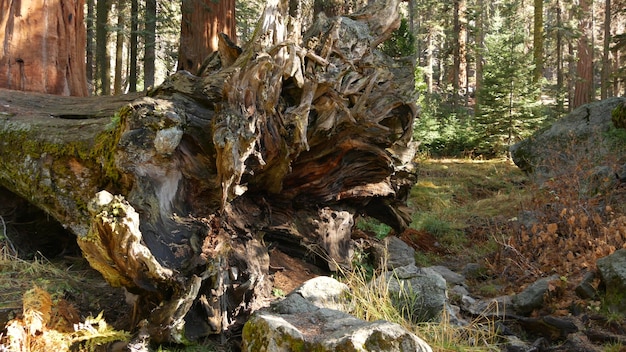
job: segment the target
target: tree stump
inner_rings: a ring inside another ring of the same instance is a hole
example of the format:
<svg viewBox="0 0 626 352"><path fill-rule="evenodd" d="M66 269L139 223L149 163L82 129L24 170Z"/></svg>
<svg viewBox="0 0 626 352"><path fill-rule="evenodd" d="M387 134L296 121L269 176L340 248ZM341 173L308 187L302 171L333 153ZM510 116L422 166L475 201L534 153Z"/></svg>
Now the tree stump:
<svg viewBox="0 0 626 352"><path fill-rule="evenodd" d="M294 257L322 259L331 269L350 265L350 238L355 216L369 215L401 231L411 222L405 199L416 180L412 162L417 144L412 139L412 125L417 112L412 68L389 58L375 48L399 26L398 0L379 1L350 16L326 18L322 13L306 33L300 34L298 20L289 16L288 1L270 0L258 25L253 40L242 50L235 50L223 35L222 51L206 64L199 78L181 70L145 96L133 96L131 103L121 98L65 98L29 94L29 107L19 109L19 96L0 90L0 183L50 213L75 233L84 255L112 286L122 286L137 296L136 322L157 342L183 342L209 335L235 331L251 311L265 305L271 289L268 246L277 246ZM32 105L33 96L43 103Z"/></svg>

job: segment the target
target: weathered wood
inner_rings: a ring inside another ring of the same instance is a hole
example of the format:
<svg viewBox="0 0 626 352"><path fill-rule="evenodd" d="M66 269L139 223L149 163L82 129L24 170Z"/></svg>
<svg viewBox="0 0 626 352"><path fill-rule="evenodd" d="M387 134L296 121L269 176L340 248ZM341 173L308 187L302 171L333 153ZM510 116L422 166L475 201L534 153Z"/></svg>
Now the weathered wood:
<svg viewBox="0 0 626 352"><path fill-rule="evenodd" d="M144 94L139 93L122 96L93 98L85 97L65 97L0 89L0 182L3 186L43 209L76 234L85 234L91 220L86 205L96 192L106 188L115 193L123 192L121 175L114 167L114 150L118 132L116 125L119 118L117 110Z"/></svg>
<svg viewBox="0 0 626 352"><path fill-rule="evenodd" d="M350 265L350 239L355 215L370 215L401 231L410 221L405 199L415 180L412 161L416 145L412 140L412 127L416 111L411 67L399 65L375 49L385 39L398 24L397 0L372 5L351 17L319 18L306 34L285 30L300 27L289 14L288 1L270 0L249 47L232 52L232 45L223 46L225 60L208 64L200 78L181 70L144 97L135 97L111 118L114 110L102 110L108 118L88 118L90 113L58 111L39 119L30 114L28 124L0 90L0 183L45 209L75 232L86 259L111 283L137 295L137 318L155 341L181 342L207 335L233 331L251 311L265 304L271 288L267 246L277 246L294 255L321 259L332 269L337 265ZM29 146L20 154L13 146L22 144ZM53 106L66 106L74 101L53 102ZM110 107L119 108L120 101L111 101ZM84 107L87 112L96 110L94 105Z"/></svg>

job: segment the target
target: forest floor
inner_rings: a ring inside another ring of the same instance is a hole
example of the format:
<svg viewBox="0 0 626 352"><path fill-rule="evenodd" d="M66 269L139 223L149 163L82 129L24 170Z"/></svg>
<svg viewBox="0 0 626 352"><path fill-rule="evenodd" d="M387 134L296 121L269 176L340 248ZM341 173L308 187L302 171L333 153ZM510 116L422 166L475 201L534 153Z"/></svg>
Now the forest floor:
<svg viewBox="0 0 626 352"><path fill-rule="evenodd" d="M540 277L556 273L567 279L543 310L549 314L568 314L566 307L575 303L584 307L594 306L594 302L582 302L573 295L573 286L585 272L595 266L595 256L615 249L616 244L604 242L605 248L575 243L564 244L546 239L538 243L542 249L533 248L528 236L538 238L557 231L567 237L564 224L570 223L570 230L575 231L579 223L593 232L580 238L596 235L601 227L622 226L618 219L626 219L626 187L622 186L612 194L592 197L583 204L578 200L575 205L562 184L549 184L538 187L509 160L468 160L449 159L445 160L424 160L420 162L418 182L412 190L409 203L414 212L412 230L403 234L402 238L416 249L419 266L444 265L459 271L466 263L479 263L484 270L484 275L470 283L472 294L481 297L492 297L517 292ZM58 320L69 326L80 323L90 316L95 318L102 312L109 329L122 332L128 328L132 312L121 289L109 287L98 273L93 270L71 245L61 253L46 252L47 243L38 248L31 243L26 252L14 247L23 245L11 241L16 231L42 231L42 224L26 226L27 221L15 216L15 212L24 210L2 201L0 192L0 312L0 326L22 313L23 298L37 286L50 294L53 305L66 307L54 312ZM292 262L292 258L280 253L273 253L271 267L282 268L275 275L275 296L282 296L310 277L323 273L315 267ZM389 233L388 227L368 220L359 222L358 227L381 238ZM582 219L575 206L591 209L603 208L594 219ZM575 258L569 256L569 248L575 246L593 251L594 255L576 254ZM538 220L531 229L519 226L522 215ZM436 351L450 351L425 337ZM181 350L175 347L159 347L161 352ZM624 316L612 317L623 325ZM21 258L14 256L14 250L19 250ZM204 351L207 346L195 346ZM495 346L484 346L487 351Z"/></svg>

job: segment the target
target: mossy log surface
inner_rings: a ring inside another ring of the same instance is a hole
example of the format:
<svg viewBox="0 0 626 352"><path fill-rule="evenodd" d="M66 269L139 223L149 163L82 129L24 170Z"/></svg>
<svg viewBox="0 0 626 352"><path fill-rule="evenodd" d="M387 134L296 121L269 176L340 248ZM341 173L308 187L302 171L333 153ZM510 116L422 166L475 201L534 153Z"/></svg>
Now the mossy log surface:
<svg viewBox="0 0 626 352"><path fill-rule="evenodd" d="M122 286L137 296L137 323L156 341L184 342L212 334L235 333L249 312L264 305L271 289L268 248L275 245L294 256L321 259L330 269L349 264L350 238L355 216L367 214L401 231L411 222L405 200L415 179L412 161L416 146L411 134L416 111L412 68L388 58L375 48L399 25L398 0L379 1L348 17L319 17L306 33L301 33L299 23L289 15L288 1L270 0L248 46L238 51L223 36L220 51L206 61L201 77L180 71L144 96L69 98L29 95L35 103L18 109L13 98L24 93L0 90L0 184L40 206L74 232L85 257L113 286Z"/></svg>
<svg viewBox="0 0 626 352"><path fill-rule="evenodd" d="M113 154L119 126L114 117L121 108L145 94L140 93L111 97L68 97L0 89L0 184L46 211L77 234L86 233L90 219L86 204L99 190L108 189L116 193L120 191L115 185L120 176L114 168Z"/></svg>

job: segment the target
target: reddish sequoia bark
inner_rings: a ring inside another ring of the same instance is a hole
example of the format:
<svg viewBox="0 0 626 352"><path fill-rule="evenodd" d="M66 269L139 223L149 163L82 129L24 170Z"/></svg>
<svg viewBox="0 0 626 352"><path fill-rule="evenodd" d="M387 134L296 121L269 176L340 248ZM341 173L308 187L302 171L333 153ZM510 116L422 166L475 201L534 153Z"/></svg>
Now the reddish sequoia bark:
<svg viewBox="0 0 626 352"><path fill-rule="evenodd" d="M231 0L184 0L182 3L182 13L181 32L178 67L179 70L186 70L194 74L197 74L205 58L218 49L218 33L224 33L234 41L236 37L235 18L235 1Z"/></svg>
<svg viewBox="0 0 626 352"><path fill-rule="evenodd" d="M234 333L251 311L265 304L271 288L268 247L278 247L298 258L312 258L331 267L350 264L350 238L355 216L369 215L402 231L410 221L405 199L415 180L412 161L416 145L412 140L412 127L416 112L412 69L391 60L375 48L399 25L398 0L375 3L348 17L319 18L306 34L288 29L298 28L285 0L270 0L253 39L238 57L227 42L201 78L180 70L162 85L119 111L117 119L107 125L87 118L83 133L69 133L60 138L37 132L46 126L71 125L68 119L78 116L60 112L24 132L19 118L10 111L0 123L0 183L46 209L75 232L84 256L113 286L123 286L138 297L137 316L153 340L179 342L212 334ZM16 150L8 146L22 143L29 148Z"/></svg>
<svg viewBox="0 0 626 352"><path fill-rule="evenodd" d="M593 82L593 55L589 40L590 26L590 20L586 16L590 16L590 4L589 0L580 0L580 12L582 17L579 21L579 29L581 33L578 43L578 60L576 66L576 70L577 78L575 84L575 93L573 98L572 107L575 108L592 101L593 94L592 90Z"/></svg>
<svg viewBox="0 0 626 352"><path fill-rule="evenodd" d="M17 90L40 92L61 95L84 96L88 95L85 62L86 30L84 24L84 0L56 0L52 1L36 0L24 0L20 1L0 1L0 42L2 46L0 53L0 87Z"/></svg>

